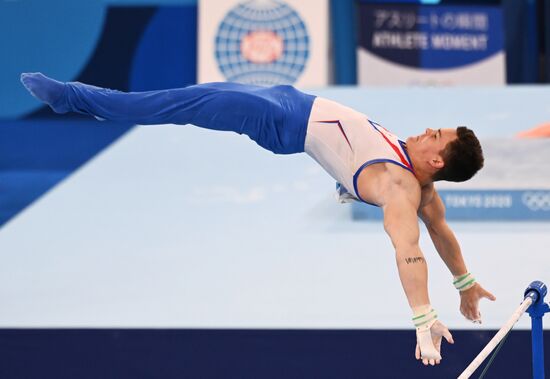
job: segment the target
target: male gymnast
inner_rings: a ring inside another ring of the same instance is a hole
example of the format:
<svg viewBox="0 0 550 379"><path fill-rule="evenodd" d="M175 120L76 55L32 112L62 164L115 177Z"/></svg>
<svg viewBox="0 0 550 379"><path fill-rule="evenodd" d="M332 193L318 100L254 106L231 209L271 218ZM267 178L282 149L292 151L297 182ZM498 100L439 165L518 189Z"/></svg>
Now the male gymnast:
<svg viewBox="0 0 550 379"><path fill-rule="evenodd" d="M74 82L62 83L38 73L21 74L21 81L31 94L48 105L57 113L77 112L94 116L98 119L129 122L140 124L191 124L205 128L245 134L259 145L276 154L289 154L305 152L315 160L337 181L341 200L356 200L382 207L384 217L384 227L395 249L397 265L401 282L413 314L417 337L415 357L426 365L439 365L442 336L450 343L454 343L448 328L437 319L437 314L430 304L427 285L427 266L420 248L418 217L424 222L437 251L454 277L454 285L460 292L460 311L469 321L482 322L478 304L482 298L496 300L493 295L480 286L467 269L457 240L446 222L444 205L432 183L441 180L460 182L470 179L483 165L483 154L479 141L470 129L463 127L433 130L428 128L422 135L410 137L403 141L363 114L333 101L303 93L290 86L261 87L234 83L211 83L167 90L127 93Z"/></svg>

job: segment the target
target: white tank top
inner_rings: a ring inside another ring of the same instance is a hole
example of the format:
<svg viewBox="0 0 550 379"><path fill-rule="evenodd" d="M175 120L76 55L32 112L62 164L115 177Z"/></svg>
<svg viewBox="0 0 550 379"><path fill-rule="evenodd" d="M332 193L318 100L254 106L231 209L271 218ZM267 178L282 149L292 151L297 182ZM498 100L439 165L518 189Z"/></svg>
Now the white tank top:
<svg viewBox="0 0 550 379"><path fill-rule="evenodd" d="M305 145L305 152L316 160L348 193L340 188L340 200L344 202L348 199L364 201L358 194L357 179L362 170L372 164L384 162L395 164L414 173L411 161L406 151L404 142L377 123L371 120L365 115L350 108L329 100L317 97L314 102L308 123Z"/></svg>

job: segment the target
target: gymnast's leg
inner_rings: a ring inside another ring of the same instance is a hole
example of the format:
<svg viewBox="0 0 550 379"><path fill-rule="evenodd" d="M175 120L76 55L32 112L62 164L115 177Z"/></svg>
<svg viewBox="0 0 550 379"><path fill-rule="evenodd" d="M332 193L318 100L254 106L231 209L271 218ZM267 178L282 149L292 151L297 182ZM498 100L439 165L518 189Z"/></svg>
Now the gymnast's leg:
<svg viewBox="0 0 550 379"><path fill-rule="evenodd" d="M22 74L22 82L33 95L50 106L57 113L77 112L94 116L106 120L138 123L144 125L169 123L182 124L194 123L208 128L225 130L228 119L221 120L222 113L227 116L237 117L245 113L249 115L255 108L267 105L265 97L254 97L253 92L262 88L231 83L212 83L182 88L155 91L126 93L76 82L61 83L38 73L36 74Z"/></svg>
<svg viewBox="0 0 550 379"><path fill-rule="evenodd" d="M276 153L290 153L303 151L303 142L307 120L314 97L300 92L289 86L281 86L269 88L233 83L211 83L175 89L129 93L97 87L77 82L61 83L36 72L36 74L22 74L21 81L31 94L47 104L57 113L76 112L91 115L100 119L127 122L146 125L171 123L178 124L191 124L210 129L232 131L247 135L261 146Z"/></svg>

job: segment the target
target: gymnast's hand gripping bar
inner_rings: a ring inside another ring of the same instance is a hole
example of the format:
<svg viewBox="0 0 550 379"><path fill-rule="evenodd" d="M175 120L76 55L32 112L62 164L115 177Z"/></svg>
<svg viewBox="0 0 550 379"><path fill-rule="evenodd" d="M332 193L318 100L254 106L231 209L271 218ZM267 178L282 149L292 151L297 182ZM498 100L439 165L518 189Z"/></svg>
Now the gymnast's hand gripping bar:
<svg viewBox="0 0 550 379"><path fill-rule="evenodd" d="M539 359L535 359L535 355L543 356L542 350L542 323L541 319L543 314L548 311L548 305L543 302L544 297L547 292L546 286L541 281L536 281L531 283L525 292L523 301L513 314L504 325L489 342L485 347L462 373L457 379L468 379L507 334L522 315L529 307L537 305L542 306L542 311L537 312L541 325L535 325L535 319L532 308L530 312L533 322L533 370L534 378L539 379L544 378L544 361ZM536 334L541 336L536 338Z"/></svg>

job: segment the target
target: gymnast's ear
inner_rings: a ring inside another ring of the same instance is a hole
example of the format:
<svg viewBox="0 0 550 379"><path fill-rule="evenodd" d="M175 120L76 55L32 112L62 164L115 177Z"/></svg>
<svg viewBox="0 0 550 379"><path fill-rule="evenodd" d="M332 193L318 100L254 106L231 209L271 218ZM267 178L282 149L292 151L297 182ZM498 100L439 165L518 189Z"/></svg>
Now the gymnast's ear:
<svg viewBox="0 0 550 379"><path fill-rule="evenodd" d="M443 159L444 158L439 155L438 155L430 159L428 163L429 163L431 167L438 170L444 167L445 165L445 163Z"/></svg>

